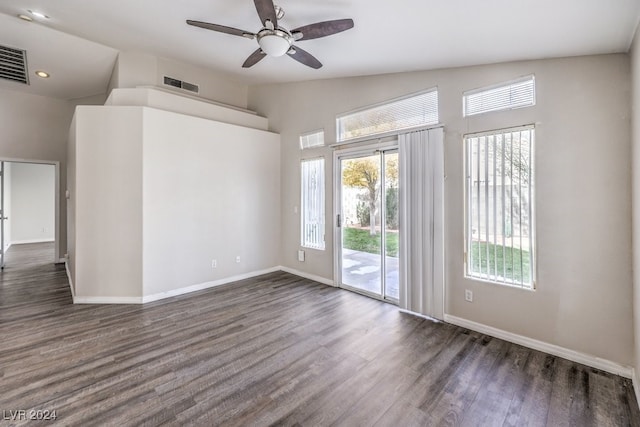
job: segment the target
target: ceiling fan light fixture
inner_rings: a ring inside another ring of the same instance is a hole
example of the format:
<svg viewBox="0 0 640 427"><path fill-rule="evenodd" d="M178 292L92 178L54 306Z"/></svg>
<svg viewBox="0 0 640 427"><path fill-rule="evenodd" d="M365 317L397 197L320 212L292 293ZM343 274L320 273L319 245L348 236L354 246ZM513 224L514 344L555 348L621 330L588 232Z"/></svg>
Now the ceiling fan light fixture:
<svg viewBox="0 0 640 427"><path fill-rule="evenodd" d="M290 35L283 31L279 30L270 30L266 29L258 33L258 43L261 49L267 56L278 57L285 55L291 47L292 43L292 39Z"/></svg>

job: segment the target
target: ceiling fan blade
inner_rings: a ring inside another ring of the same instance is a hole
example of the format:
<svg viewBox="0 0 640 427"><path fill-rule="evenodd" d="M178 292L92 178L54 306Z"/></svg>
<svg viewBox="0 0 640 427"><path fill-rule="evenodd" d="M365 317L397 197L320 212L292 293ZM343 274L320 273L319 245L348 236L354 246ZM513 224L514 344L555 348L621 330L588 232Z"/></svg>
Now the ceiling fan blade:
<svg viewBox="0 0 640 427"><path fill-rule="evenodd" d="M221 25L204 22L199 21L187 20L186 23L190 25L206 29L224 33L239 36L250 38L254 38L255 34L250 32L234 28Z"/></svg>
<svg viewBox="0 0 640 427"><path fill-rule="evenodd" d="M318 69L322 67L322 63L321 63L313 56L307 52L297 46L293 46L291 50L286 54L301 63L315 69Z"/></svg>
<svg viewBox="0 0 640 427"><path fill-rule="evenodd" d="M264 58L267 55L260 49L258 49L252 53L243 64L242 67L244 68L248 68L254 65Z"/></svg>
<svg viewBox="0 0 640 427"><path fill-rule="evenodd" d="M277 27L277 16L274 5L272 0L254 0L255 5L259 16L262 23L265 27L267 26L266 21L271 21L274 27Z"/></svg>
<svg viewBox="0 0 640 427"><path fill-rule="evenodd" d="M325 21L312 24L297 28L291 31L292 34L297 41L314 39L331 35L348 30L354 27L354 23L352 19L341 19L339 20ZM302 37L297 36L296 33L301 33Z"/></svg>

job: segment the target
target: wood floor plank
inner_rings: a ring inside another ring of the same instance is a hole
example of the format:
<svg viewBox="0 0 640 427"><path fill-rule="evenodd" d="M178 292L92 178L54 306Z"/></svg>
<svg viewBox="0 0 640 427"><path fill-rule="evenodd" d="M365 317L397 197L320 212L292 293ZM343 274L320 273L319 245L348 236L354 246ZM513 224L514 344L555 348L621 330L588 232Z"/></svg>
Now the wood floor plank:
<svg viewBox="0 0 640 427"><path fill-rule="evenodd" d="M397 307L282 272L278 272L140 306L132 305L73 305L63 265L53 265L53 244L14 245L7 254L7 267L0 275L0 409L6 411L37 409L56 410L58 425L179 426L269 426L358 426L502 425L507 426L640 426L640 411L630 380L455 326L415 317L398 311ZM14 420L5 424L24 425L27 420Z"/></svg>

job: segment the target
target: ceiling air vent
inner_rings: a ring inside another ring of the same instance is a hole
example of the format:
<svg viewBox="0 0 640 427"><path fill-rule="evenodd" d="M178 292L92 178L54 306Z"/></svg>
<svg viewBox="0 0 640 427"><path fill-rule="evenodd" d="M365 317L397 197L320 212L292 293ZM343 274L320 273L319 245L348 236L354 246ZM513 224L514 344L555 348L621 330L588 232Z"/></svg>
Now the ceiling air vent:
<svg viewBox="0 0 640 427"><path fill-rule="evenodd" d="M190 83L166 76L164 76L164 84L170 86L182 89L191 92L195 93L199 93L199 86L195 84Z"/></svg>
<svg viewBox="0 0 640 427"><path fill-rule="evenodd" d="M29 84L26 60L26 51L12 48L0 45L0 78L25 84Z"/></svg>

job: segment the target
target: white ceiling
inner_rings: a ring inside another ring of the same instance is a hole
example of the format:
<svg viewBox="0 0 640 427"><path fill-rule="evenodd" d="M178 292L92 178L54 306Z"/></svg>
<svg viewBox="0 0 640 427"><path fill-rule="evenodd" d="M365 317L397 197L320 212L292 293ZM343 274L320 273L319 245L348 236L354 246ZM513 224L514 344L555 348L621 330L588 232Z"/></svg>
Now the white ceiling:
<svg viewBox="0 0 640 427"><path fill-rule="evenodd" d="M444 0L330 0L276 0L287 13L279 25L289 29L324 20L353 18L356 26L351 30L325 38L299 42L300 47L317 57L325 66L319 70L313 70L287 57L265 59L250 69L242 69L241 64L257 47L256 41L188 26L185 19L200 20L257 32L261 26L252 0L175 0L2 0L0 7L0 43L27 50L30 70L45 69L53 75L46 81L39 80L32 74L30 92L62 98L74 98L99 93L105 90L117 50L144 52L209 68L248 84L295 81L440 68L520 60L628 51L640 14L640 0ZM45 12L51 19L28 23L17 19L16 15L30 10ZM14 83L0 83L0 87L20 88Z"/></svg>

